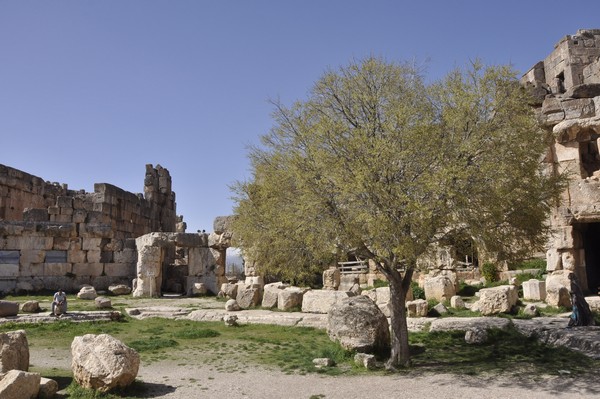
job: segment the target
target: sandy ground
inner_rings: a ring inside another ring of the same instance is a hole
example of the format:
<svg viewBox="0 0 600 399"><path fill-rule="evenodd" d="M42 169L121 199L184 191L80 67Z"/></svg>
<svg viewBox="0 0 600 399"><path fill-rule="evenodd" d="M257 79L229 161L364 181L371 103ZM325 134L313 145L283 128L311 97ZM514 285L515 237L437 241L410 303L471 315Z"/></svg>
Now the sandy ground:
<svg viewBox="0 0 600 399"><path fill-rule="evenodd" d="M278 399L283 398L338 398L342 399L377 398L434 398L439 399L462 398L466 399L507 398L600 398L599 375L582 379L569 376L559 377L542 377L536 380L527 380L516 375L510 378L457 376L448 374L440 375L425 374L416 376L388 375L333 377L314 374L304 375L290 375L252 365L242 371L222 372L215 370L214 365L194 364L181 364L174 361L164 361L141 365L138 376L147 389L143 397L150 398L214 398L221 397L229 399L246 398ZM45 349L31 351L30 362L33 368L70 368L71 357L69 351Z"/></svg>

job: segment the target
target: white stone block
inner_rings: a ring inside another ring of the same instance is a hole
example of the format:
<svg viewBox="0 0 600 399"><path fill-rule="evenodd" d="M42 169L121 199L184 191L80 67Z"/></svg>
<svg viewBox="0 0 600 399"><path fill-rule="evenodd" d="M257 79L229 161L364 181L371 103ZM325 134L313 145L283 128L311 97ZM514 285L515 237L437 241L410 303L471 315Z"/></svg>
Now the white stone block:
<svg viewBox="0 0 600 399"><path fill-rule="evenodd" d="M523 299L528 300L541 301L545 301L546 297L546 282L535 279L531 279L522 283L523 290Z"/></svg>

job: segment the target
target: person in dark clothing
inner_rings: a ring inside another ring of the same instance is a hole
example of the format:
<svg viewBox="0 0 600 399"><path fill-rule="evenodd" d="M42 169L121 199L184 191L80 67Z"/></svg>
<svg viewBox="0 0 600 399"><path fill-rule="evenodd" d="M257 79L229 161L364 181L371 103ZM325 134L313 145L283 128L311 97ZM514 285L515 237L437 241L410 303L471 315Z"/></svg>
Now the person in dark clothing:
<svg viewBox="0 0 600 399"><path fill-rule="evenodd" d="M578 283L577 278L573 272L569 276L571 284L571 298L573 310L569 320L568 327L583 326L594 326L594 318L591 312L588 304Z"/></svg>

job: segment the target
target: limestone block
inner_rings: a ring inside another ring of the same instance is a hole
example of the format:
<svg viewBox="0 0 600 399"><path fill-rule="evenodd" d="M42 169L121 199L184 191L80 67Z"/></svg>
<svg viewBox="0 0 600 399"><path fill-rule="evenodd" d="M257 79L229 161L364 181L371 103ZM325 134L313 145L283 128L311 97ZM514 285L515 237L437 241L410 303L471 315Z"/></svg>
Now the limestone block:
<svg viewBox="0 0 600 399"><path fill-rule="evenodd" d="M85 223L87 217L87 213L85 210L81 209L76 209L78 210L74 210L72 216L72 222L75 223Z"/></svg>
<svg viewBox="0 0 600 399"><path fill-rule="evenodd" d="M37 398L40 399L47 399L54 398L57 392L59 387L57 381L47 378L41 376L39 388L39 392Z"/></svg>
<svg viewBox="0 0 600 399"><path fill-rule="evenodd" d="M546 299L546 304L557 307L571 307L571 300L570 296L569 291L566 287L558 285L554 285L547 288Z"/></svg>
<svg viewBox="0 0 600 399"><path fill-rule="evenodd" d="M138 353L110 335L104 334L97 335L87 334L83 336L75 337L71 346L73 378L81 386L103 392L116 388L124 388L132 384L138 374L140 359Z"/></svg>
<svg viewBox="0 0 600 399"><path fill-rule="evenodd" d="M67 251L60 251L52 250L50 251L46 251L45 254L44 263L67 263Z"/></svg>
<svg viewBox="0 0 600 399"><path fill-rule="evenodd" d="M136 263L137 259L137 251L132 249L128 249L126 248L120 251L115 251L113 257L115 263L132 263L132 264Z"/></svg>
<svg viewBox="0 0 600 399"><path fill-rule="evenodd" d="M479 327L469 328L465 333L465 342L469 344L483 344L487 342L488 338L488 334L487 329Z"/></svg>
<svg viewBox="0 0 600 399"><path fill-rule="evenodd" d="M5 278L10 277L15 278L19 276L19 270L20 268L18 264L0 264L0 278Z"/></svg>
<svg viewBox="0 0 600 399"><path fill-rule="evenodd" d="M225 306L225 310L230 311L237 311L241 310L240 306L239 305L235 299L230 299L226 302Z"/></svg>
<svg viewBox="0 0 600 399"><path fill-rule="evenodd" d="M72 222L72 218L71 215L60 214L58 215L52 215L50 216L50 220L51 222L62 223L67 223Z"/></svg>
<svg viewBox="0 0 600 399"><path fill-rule="evenodd" d="M104 271L107 276L114 277L124 277L131 276L135 275L135 268L133 264L119 263L104 263Z"/></svg>
<svg viewBox="0 0 600 399"><path fill-rule="evenodd" d="M465 308L465 304L461 296L456 295L450 298L450 305L452 308L459 309L463 309Z"/></svg>
<svg viewBox="0 0 600 399"><path fill-rule="evenodd" d="M197 282L192 285L191 293L193 296L201 295L205 295L209 292L205 284L200 282Z"/></svg>
<svg viewBox="0 0 600 399"><path fill-rule="evenodd" d="M73 209L71 208L60 208L60 214L63 215L68 215L70 216L70 220L72 221Z"/></svg>
<svg viewBox="0 0 600 399"><path fill-rule="evenodd" d="M550 249L546 252L547 271L550 272L557 270L561 270L563 268L562 265L562 255L557 249L554 248Z"/></svg>
<svg viewBox="0 0 600 399"><path fill-rule="evenodd" d="M0 364L3 366L0 372L5 373L9 370L20 370L25 371L29 370L29 344L27 341L27 333L23 330L5 332L0 334Z"/></svg>
<svg viewBox="0 0 600 399"><path fill-rule="evenodd" d="M38 301L26 301L28 302L24 302L21 306L21 311L25 313L36 313L41 311Z"/></svg>
<svg viewBox="0 0 600 399"><path fill-rule="evenodd" d="M87 300L93 300L97 298L97 293L94 287L92 286L87 285L82 287L81 288L77 295L77 298Z"/></svg>
<svg viewBox="0 0 600 399"><path fill-rule="evenodd" d="M523 290L523 299L525 300L544 301L546 298L546 282L535 279L531 279L522 283Z"/></svg>
<svg viewBox="0 0 600 399"><path fill-rule="evenodd" d="M97 277L102 275L104 271L104 264L100 263L74 263L72 269L72 273L77 276L88 276Z"/></svg>
<svg viewBox="0 0 600 399"><path fill-rule="evenodd" d="M81 242L81 238L59 237L55 237L53 243L52 250L82 250Z"/></svg>
<svg viewBox="0 0 600 399"><path fill-rule="evenodd" d="M94 300L96 308L103 309L111 308L112 306L111 300L108 298L100 296L99 296L94 299Z"/></svg>
<svg viewBox="0 0 600 399"><path fill-rule="evenodd" d="M278 296L281 291L289 285L280 282L272 283L264 285L263 291L262 308L272 308L277 307L278 301Z"/></svg>
<svg viewBox="0 0 600 399"><path fill-rule="evenodd" d="M86 256L87 262L94 263L100 263L101 259L101 252L103 251L97 250L90 250L86 251Z"/></svg>
<svg viewBox="0 0 600 399"><path fill-rule="evenodd" d="M245 309L258 306L260 302L260 289L249 286L242 290L238 289L236 300L239 305L242 309Z"/></svg>
<svg viewBox="0 0 600 399"><path fill-rule="evenodd" d="M339 270L335 267L331 267L323 272L323 289L328 290L337 290L340 285L340 281L341 275Z"/></svg>
<svg viewBox="0 0 600 399"><path fill-rule="evenodd" d="M553 233L553 238L554 238L552 247L559 250L577 248L582 247L581 234L571 226L561 226L563 227L556 228Z"/></svg>
<svg viewBox="0 0 600 399"><path fill-rule="evenodd" d="M197 276L204 274L209 267L216 264L215 258L209 248L199 247L189 248L188 258L189 274Z"/></svg>
<svg viewBox="0 0 600 399"><path fill-rule="evenodd" d="M49 206L47 209L47 213L50 215L59 215L60 213L60 209L58 206L52 205L54 206Z"/></svg>
<svg viewBox="0 0 600 399"><path fill-rule="evenodd" d="M19 308L19 304L16 302L0 300L0 317L14 316L18 314ZM0 361L2 361L2 358L0 358ZM0 336L1 338L1 333Z"/></svg>
<svg viewBox="0 0 600 399"><path fill-rule="evenodd" d="M369 370L373 370L376 369L376 360L375 355L363 353L356 353L354 357L354 361L357 366L362 367L363 367Z"/></svg>
<svg viewBox="0 0 600 399"><path fill-rule="evenodd" d="M564 100L560 103L565 113L565 119L575 119L586 118L594 116L595 108L593 100L589 98L583 98L579 99L574 99Z"/></svg>
<svg viewBox="0 0 600 399"><path fill-rule="evenodd" d="M110 292L114 295L126 295L130 294L132 290L129 286L123 284L119 284L117 285L110 285L108 288L109 292Z"/></svg>
<svg viewBox="0 0 600 399"><path fill-rule="evenodd" d="M53 245L53 237L27 236L25 237L8 237L8 242L7 244L12 246L12 249L17 249L26 250L30 249L39 250L51 250Z"/></svg>
<svg viewBox="0 0 600 399"><path fill-rule="evenodd" d="M72 197L64 196L58 196L57 199L56 205L61 208L73 208L73 199Z"/></svg>
<svg viewBox="0 0 600 399"><path fill-rule="evenodd" d="M80 226L80 235L86 238L114 238L114 230L110 224L96 224L88 223L86 224L82 223L78 226Z"/></svg>
<svg viewBox="0 0 600 399"><path fill-rule="evenodd" d="M408 317L426 317L428 312L428 304L426 300L422 299L418 299L416 300L407 302L406 305Z"/></svg>
<svg viewBox="0 0 600 399"><path fill-rule="evenodd" d="M45 251L43 250L21 250L21 255L20 259L21 263L40 263L44 262L45 256Z"/></svg>
<svg viewBox="0 0 600 399"><path fill-rule="evenodd" d="M354 350L358 352L369 353L376 353L387 352L390 346L390 338L389 325L387 319L379 309L375 303L365 296L360 295L352 297L346 297L339 302L332 305L327 316L327 331L328 335L333 341L337 341L347 350ZM336 291L321 291L323 292L336 293Z"/></svg>
<svg viewBox="0 0 600 399"><path fill-rule="evenodd" d="M38 397L41 377L39 373L32 373L20 370L9 370L0 381L0 397L10 399L14 398L23 399L35 398Z"/></svg>
<svg viewBox="0 0 600 399"><path fill-rule="evenodd" d="M505 285L496 287L482 289L479 291L480 295L478 303L478 308L483 315L490 315L510 312L517 303L518 299L518 291L516 287L512 285Z"/></svg>
<svg viewBox="0 0 600 399"><path fill-rule="evenodd" d="M72 265L69 263L44 263L44 269L43 275L48 276L64 276L68 273L72 273Z"/></svg>
<svg viewBox="0 0 600 399"><path fill-rule="evenodd" d="M289 287L279 291L277 301L277 306L279 310L290 310L294 308L301 307L304 290L300 289L297 287Z"/></svg>
<svg viewBox="0 0 600 399"><path fill-rule="evenodd" d="M101 248L102 240L102 238L94 238L86 237L82 239L82 249L85 250L98 250L98 252Z"/></svg>
<svg viewBox="0 0 600 399"><path fill-rule="evenodd" d="M320 313L324 314L328 312L332 305L339 303L345 298L351 297L349 293L345 291L317 290L310 290L303 295L302 308L302 312L309 313Z"/></svg>
<svg viewBox="0 0 600 399"><path fill-rule="evenodd" d="M574 271L577 267L578 261L577 257L579 253L579 251L565 251L561 254L562 258L562 266L564 270Z"/></svg>
<svg viewBox="0 0 600 399"><path fill-rule="evenodd" d="M82 263L86 262L87 256L86 258L87 252L88 251L79 250L71 250L73 251L68 251L67 256L67 262L70 263Z"/></svg>
<svg viewBox="0 0 600 399"><path fill-rule="evenodd" d="M47 209L26 208L23 212L23 221L36 222L44 222L49 220L49 216L48 211Z"/></svg>
<svg viewBox="0 0 600 399"><path fill-rule="evenodd" d="M456 294L455 286L452 280L448 277L443 275L438 276L425 278L424 287L425 295L427 299L434 299L441 302L441 301L448 300Z"/></svg>
<svg viewBox="0 0 600 399"><path fill-rule="evenodd" d="M38 264L21 264L19 268L19 272L18 272L20 276L43 276L44 266L43 262ZM0 275L1 275L3 268L0 264Z"/></svg>

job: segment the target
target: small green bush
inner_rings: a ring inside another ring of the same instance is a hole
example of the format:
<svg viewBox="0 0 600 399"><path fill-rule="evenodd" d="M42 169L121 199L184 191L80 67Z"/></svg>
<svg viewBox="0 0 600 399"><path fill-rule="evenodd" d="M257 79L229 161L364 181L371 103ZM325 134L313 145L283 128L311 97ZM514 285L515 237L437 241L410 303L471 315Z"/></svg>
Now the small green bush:
<svg viewBox="0 0 600 399"><path fill-rule="evenodd" d="M387 280L383 280L377 279L373 281L373 288L389 287L389 283Z"/></svg>
<svg viewBox="0 0 600 399"><path fill-rule="evenodd" d="M419 287L418 283L416 281L412 281L411 284L411 288L414 300L419 299L425 299L425 292L423 288Z"/></svg>
<svg viewBox="0 0 600 399"><path fill-rule="evenodd" d="M457 294L458 295L466 297L471 297L475 295L475 293L479 291L480 287L471 285L468 284L463 281L459 282L459 288Z"/></svg>
<svg viewBox="0 0 600 399"><path fill-rule="evenodd" d="M496 265L492 263L484 263L481 268L481 273L485 280L486 284L492 283L498 281L498 271Z"/></svg>

